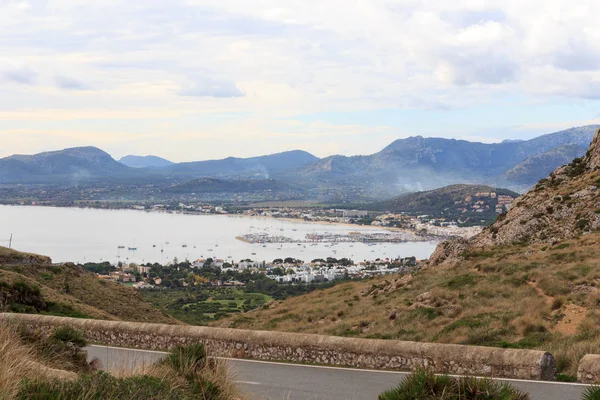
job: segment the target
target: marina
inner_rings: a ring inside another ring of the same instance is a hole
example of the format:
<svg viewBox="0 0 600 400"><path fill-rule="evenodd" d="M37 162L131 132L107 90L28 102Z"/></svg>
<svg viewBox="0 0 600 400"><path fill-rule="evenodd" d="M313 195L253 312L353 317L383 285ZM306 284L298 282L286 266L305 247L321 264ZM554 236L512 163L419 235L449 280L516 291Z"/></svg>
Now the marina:
<svg viewBox="0 0 600 400"><path fill-rule="evenodd" d="M265 233L252 233L235 237L241 241L254 244L275 243L296 243L300 245L303 243L329 243L333 244L340 243L365 243L369 244L380 243L401 243L431 241L437 239L432 236L421 236L408 232L380 232L376 233L364 232L351 232L342 234L338 233L326 233L320 234L308 233L301 239L284 236L272 235Z"/></svg>

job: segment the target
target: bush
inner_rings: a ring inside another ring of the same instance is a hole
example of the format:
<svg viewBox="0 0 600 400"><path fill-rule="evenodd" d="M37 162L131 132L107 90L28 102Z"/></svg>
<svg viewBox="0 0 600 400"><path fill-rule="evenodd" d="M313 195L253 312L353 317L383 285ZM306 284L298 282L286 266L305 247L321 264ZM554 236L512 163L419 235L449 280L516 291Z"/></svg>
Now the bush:
<svg viewBox="0 0 600 400"><path fill-rule="evenodd" d="M589 220L587 219L581 218L583 219L579 219L576 223L576 228L580 230L584 230L588 228L589 224Z"/></svg>
<svg viewBox="0 0 600 400"><path fill-rule="evenodd" d="M56 328L56 329L52 337L54 339L64 343L69 343L77 347L83 347L87 346L87 342L84 337L83 332L67 326Z"/></svg>
<svg viewBox="0 0 600 400"><path fill-rule="evenodd" d="M435 400L470 400L474 399L489 400L529 400L529 395L518 390L506 383L498 383L486 378L479 379L470 377L466 377L456 378L445 375L436 375L430 370L419 369L404 379L397 387L379 395L378 400L422 400L426 399Z"/></svg>
<svg viewBox="0 0 600 400"><path fill-rule="evenodd" d="M199 372L206 365L207 359L205 347L203 344L192 344L194 345L176 347L163 361L164 364L170 367L179 373L185 376Z"/></svg>
<svg viewBox="0 0 600 400"><path fill-rule="evenodd" d="M582 400L600 400L600 386L591 386L586 389L582 396Z"/></svg>
<svg viewBox="0 0 600 400"><path fill-rule="evenodd" d="M529 395L519 391L510 385L503 383L498 383L486 378L479 379L471 377L464 377L456 378L445 375L436 375L430 370L419 369L407 377L401 382L399 386L383 393L377 398L381 400L470 400L474 399L489 400L529 400Z"/></svg>

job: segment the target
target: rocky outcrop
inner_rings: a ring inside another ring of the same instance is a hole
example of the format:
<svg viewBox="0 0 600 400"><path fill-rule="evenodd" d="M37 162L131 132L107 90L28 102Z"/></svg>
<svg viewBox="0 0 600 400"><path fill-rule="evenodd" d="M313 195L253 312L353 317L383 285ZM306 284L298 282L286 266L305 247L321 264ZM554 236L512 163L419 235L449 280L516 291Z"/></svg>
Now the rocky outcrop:
<svg viewBox="0 0 600 400"><path fill-rule="evenodd" d="M600 129L594 137L585 157L573 160L570 164L560 167L547 178L542 180L529 192L515 201L514 205L507 214L500 216L496 222L468 241L451 241L441 243L430 258L429 265L436 265L446 262L456 262L461 260L464 253L471 248L534 243L552 243L575 238L587 233L600 229Z"/></svg>
<svg viewBox="0 0 600 400"><path fill-rule="evenodd" d="M442 263L448 261L456 262L462 259L463 255L470 247L469 241L465 239L461 238L456 239L442 242L438 245L429 259L429 265L437 265Z"/></svg>

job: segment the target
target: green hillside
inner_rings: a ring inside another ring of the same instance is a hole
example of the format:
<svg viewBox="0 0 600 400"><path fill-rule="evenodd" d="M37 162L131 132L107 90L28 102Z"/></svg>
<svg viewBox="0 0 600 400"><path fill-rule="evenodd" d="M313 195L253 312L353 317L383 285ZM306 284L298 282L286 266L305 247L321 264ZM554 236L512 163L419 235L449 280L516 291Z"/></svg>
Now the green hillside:
<svg viewBox="0 0 600 400"><path fill-rule="evenodd" d="M0 312L17 312L36 313L115 320L164 323L180 323L143 300L136 290L116 283L102 280L95 275L74 264L51 264L49 257L17 252L0 246Z"/></svg>

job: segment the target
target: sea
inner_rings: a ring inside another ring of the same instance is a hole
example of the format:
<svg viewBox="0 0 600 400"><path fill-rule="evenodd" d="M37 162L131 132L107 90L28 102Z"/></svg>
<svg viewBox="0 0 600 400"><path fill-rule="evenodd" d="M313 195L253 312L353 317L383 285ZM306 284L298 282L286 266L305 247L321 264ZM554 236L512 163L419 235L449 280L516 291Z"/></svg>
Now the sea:
<svg viewBox="0 0 600 400"><path fill-rule="evenodd" d="M353 259L355 262L389 258L409 257L414 256L418 259L428 258L438 243L434 241L368 244L360 242L331 244L306 242L307 235L323 234L328 235L344 235L356 233L375 233L390 232L382 228L337 224L317 223L231 215L200 215L130 210L109 210L28 206L0 206L0 246L8 246L12 234L12 248L20 251L36 253L51 257L54 262L105 262L168 263L176 258L180 261L211 258L234 262L246 259L269 262L275 259L291 257L305 261L328 257ZM243 235L264 233L291 238L291 243L248 243L235 238Z"/></svg>

